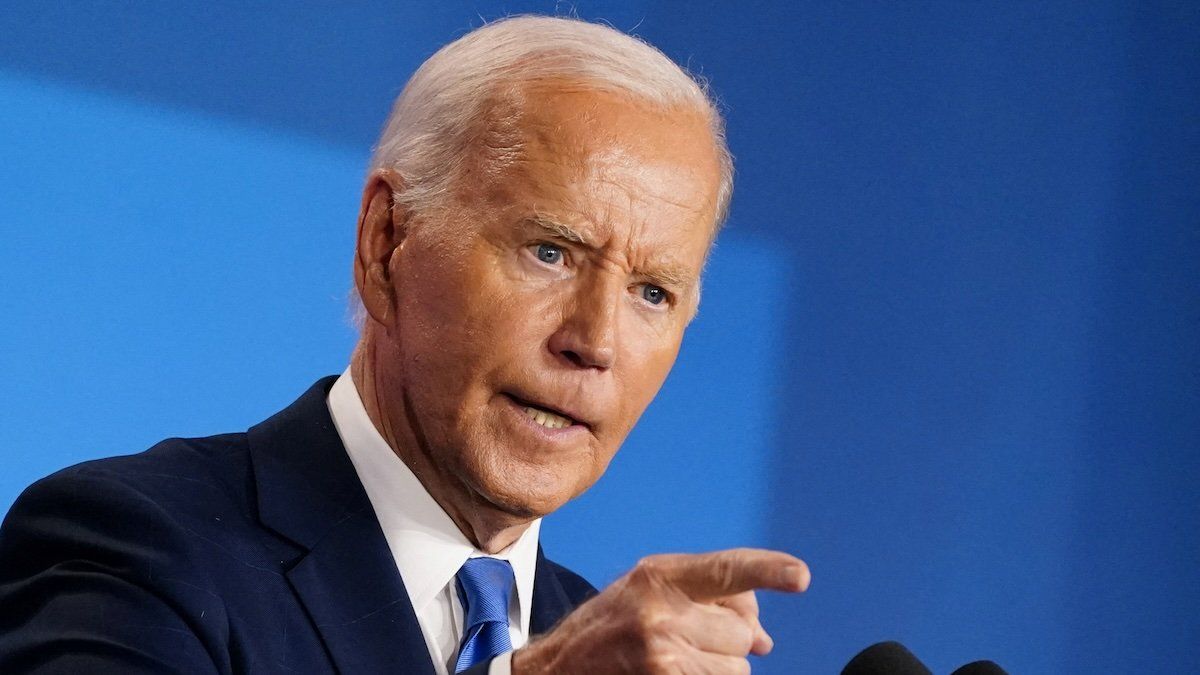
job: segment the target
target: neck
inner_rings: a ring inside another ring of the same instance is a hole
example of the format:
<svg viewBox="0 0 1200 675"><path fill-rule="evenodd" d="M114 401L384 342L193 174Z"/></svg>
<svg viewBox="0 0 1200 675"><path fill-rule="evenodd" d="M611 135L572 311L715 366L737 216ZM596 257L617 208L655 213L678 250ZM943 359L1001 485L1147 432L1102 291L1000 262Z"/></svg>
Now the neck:
<svg viewBox="0 0 1200 675"><path fill-rule="evenodd" d="M491 554L500 552L515 542L528 527L532 519L511 514L499 508L436 459L436 453L418 443L418 436L407 422L402 396L394 395L399 389L382 385L386 376L380 370L374 357L373 341L369 338L369 329L364 329L364 333L352 355L350 372L356 389L371 422L395 454L401 459L467 539L479 550Z"/></svg>

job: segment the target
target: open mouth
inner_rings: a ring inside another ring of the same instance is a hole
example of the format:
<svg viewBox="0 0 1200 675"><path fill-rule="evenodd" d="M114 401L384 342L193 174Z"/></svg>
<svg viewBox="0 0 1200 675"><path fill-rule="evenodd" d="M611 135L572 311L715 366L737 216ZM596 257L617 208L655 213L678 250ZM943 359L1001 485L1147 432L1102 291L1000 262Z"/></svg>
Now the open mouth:
<svg viewBox="0 0 1200 675"><path fill-rule="evenodd" d="M572 418L561 411L523 399L511 394L504 393L511 400L533 421L539 425L551 429L563 429L574 425L587 426Z"/></svg>

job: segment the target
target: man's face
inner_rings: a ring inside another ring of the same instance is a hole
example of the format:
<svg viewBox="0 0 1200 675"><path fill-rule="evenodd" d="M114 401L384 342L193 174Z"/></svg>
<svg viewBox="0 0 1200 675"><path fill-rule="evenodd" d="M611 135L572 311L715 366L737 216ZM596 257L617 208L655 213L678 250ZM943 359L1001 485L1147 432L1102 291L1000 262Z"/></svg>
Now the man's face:
<svg viewBox="0 0 1200 675"><path fill-rule="evenodd" d="M503 511L520 516L546 515L589 488L600 476L671 369L698 300L700 274L712 234L719 179L717 156L706 119L693 112L660 113L601 92L529 90L514 130L520 139L519 159L497 170L482 161L458 187L454 208L438 222L415 221L389 266L397 299L395 323L383 338L383 364L405 410L386 410L388 416L404 415L421 450L441 474Z"/></svg>

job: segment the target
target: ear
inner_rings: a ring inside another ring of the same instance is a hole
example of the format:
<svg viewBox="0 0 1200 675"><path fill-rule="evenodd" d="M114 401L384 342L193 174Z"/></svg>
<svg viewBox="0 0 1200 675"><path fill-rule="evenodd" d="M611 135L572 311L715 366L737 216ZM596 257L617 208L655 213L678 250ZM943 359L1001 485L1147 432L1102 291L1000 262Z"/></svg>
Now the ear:
<svg viewBox="0 0 1200 675"><path fill-rule="evenodd" d="M382 170L371 174L364 188L358 221L354 266L354 279L360 297L367 312L372 319L386 326L395 318L396 296L390 265L392 257L402 248L407 233L408 211L395 202L393 195L403 187L400 177L392 171Z"/></svg>

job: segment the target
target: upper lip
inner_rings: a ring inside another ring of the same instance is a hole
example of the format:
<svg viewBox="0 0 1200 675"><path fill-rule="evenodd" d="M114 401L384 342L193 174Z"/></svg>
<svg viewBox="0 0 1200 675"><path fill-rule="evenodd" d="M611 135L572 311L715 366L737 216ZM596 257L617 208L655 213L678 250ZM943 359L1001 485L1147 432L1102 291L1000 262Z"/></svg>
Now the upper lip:
<svg viewBox="0 0 1200 675"><path fill-rule="evenodd" d="M543 402L544 399L518 392L510 391L502 392L519 404L527 406L531 406L545 410L567 418L574 422L585 426L591 429L592 423L590 419L573 407L565 407L561 405L554 405Z"/></svg>

